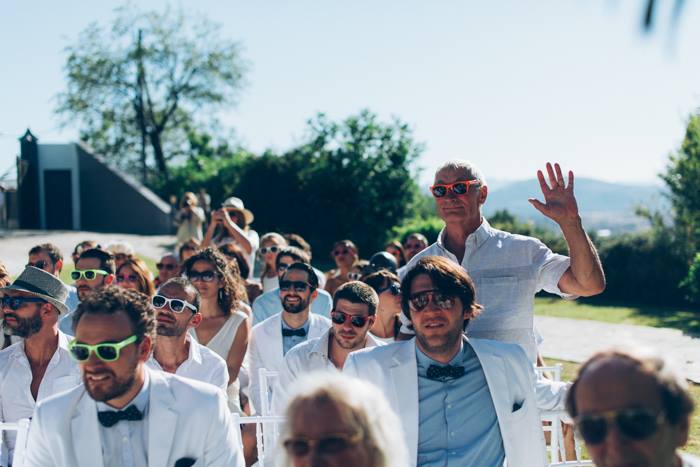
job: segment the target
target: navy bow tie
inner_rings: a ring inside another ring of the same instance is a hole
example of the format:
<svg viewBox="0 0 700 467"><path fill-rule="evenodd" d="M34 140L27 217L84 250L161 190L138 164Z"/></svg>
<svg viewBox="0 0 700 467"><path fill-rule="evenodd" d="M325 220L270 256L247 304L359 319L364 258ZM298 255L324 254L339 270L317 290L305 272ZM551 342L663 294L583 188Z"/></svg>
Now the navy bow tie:
<svg viewBox="0 0 700 467"><path fill-rule="evenodd" d="M432 364L428 367L427 374L427 378L434 380L445 381L451 379L457 379L461 377L465 374L465 368L462 366L455 366L449 365L445 366L433 365Z"/></svg>
<svg viewBox="0 0 700 467"><path fill-rule="evenodd" d="M136 406L132 405L121 411L102 411L98 412L98 421L105 427L110 427L122 420L133 421L143 420L143 414Z"/></svg>
<svg viewBox="0 0 700 467"><path fill-rule="evenodd" d="M304 337L307 335L307 331L303 328L295 329L289 329L283 328L282 331L282 336L285 337L295 336Z"/></svg>

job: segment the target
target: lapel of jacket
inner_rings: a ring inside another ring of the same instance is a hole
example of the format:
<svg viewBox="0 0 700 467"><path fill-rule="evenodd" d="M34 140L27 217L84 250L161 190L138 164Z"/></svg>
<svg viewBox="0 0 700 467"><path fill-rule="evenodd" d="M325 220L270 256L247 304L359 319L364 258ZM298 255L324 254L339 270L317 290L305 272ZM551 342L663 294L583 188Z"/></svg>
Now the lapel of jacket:
<svg viewBox="0 0 700 467"><path fill-rule="evenodd" d="M307 341L321 336L331 328L321 316L314 313L309 313L309 318L310 322L309 329L309 334L307 337Z"/></svg>
<svg viewBox="0 0 700 467"><path fill-rule="evenodd" d="M397 350L393 356L393 360L390 364L389 369L394 392L393 397L397 404L394 408L401 419L409 454L414 464L417 458L418 431L419 417L419 404L417 366L415 354L415 338L409 342L397 345Z"/></svg>
<svg viewBox="0 0 700 467"><path fill-rule="evenodd" d="M509 421L510 414L512 413L512 401L510 397L509 382L507 378L506 367L502 357L496 354L481 343L479 339L466 339L474 350L479 360L484 373L496 413L504 445L506 456L508 458L511 451L512 439L513 435Z"/></svg>
<svg viewBox="0 0 700 467"><path fill-rule="evenodd" d="M178 414L176 410L175 399L168 381L160 372L148 370L150 380L148 416L148 465L166 466L169 460L177 426Z"/></svg>
<svg viewBox="0 0 700 467"><path fill-rule="evenodd" d="M271 358L269 362L264 362L267 366L264 367L270 370L277 370L281 368L284 361L282 329L282 321L281 312L274 316L274 318L269 321L266 331L269 337L266 342L269 342L269 349L268 354Z"/></svg>
<svg viewBox="0 0 700 467"><path fill-rule="evenodd" d="M84 390L76 404L75 410L71 422L71 438L77 466L82 467L102 467L103 463L102 446L100 436L100 431L97 414L97 407L95 401Z"/></svg>

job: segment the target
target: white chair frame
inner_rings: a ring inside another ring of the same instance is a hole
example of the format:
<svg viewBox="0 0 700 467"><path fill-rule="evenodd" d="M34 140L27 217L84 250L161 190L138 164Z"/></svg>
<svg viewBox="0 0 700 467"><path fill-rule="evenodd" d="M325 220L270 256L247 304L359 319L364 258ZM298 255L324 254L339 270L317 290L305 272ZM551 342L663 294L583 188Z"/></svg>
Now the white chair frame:
<svg viewBox="0 0 700 467"><path fill-rule="evenodd" d="M17 431L17 435L15 443L14 455L12 461L13 467L24 467L25 463L26 449L30 420L26 418L22 419L15 423L0 423L0 432L5 431Z"/></svg>

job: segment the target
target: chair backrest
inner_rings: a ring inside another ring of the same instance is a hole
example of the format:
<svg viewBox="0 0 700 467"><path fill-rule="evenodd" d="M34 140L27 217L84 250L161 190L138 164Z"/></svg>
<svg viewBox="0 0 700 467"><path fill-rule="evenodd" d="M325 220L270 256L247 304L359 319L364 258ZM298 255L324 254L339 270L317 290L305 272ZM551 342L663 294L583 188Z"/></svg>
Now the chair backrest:
<svg viewBox="0 0 700 467"><path fill-rule="evenodd" d="M236 423L240 425L249 424L255 424L256 426L257 465L259 467L265 467L265 465L273 465L273 457L269 452L273 452L276 446L276 440L268 439L264 434L263 430L273 427L276 433L279 429L279 425L285 421L285 417L279 416L262 416L242 417L234 413L233 416Z"/></svg>
<svg viewBox="0 0 700 467"><path fill-rule="evenodd" d="M3 431L17 431L17 436L16 436L14 452L12 462L13 467L24 467L25 463L25 456L30 420L25 418L26 419L21 419L15 423L0 423L0 433Z"/></svg>
<svg viewBox="0 0 700 467"><path fill-rule="evenodd" d="M562 364L554 364L556 365L547 366L535 367L535 370L540 378L545 377L551 377L553 381L561 381L562 368L563 368Z"/></svg>

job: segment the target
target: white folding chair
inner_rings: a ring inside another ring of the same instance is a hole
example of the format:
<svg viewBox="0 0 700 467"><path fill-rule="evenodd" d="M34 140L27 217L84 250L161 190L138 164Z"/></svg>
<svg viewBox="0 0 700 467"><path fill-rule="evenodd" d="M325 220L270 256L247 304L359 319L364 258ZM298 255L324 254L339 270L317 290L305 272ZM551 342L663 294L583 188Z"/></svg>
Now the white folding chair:
<svg viewBox="0 0 700 467"><path fill-rule="evenodd" d="M543 378L543 377L551 375L553 381L561 381L562 368L563 368L562 364L557 364L549 366L535 367L535 370L539 378Z"/></svg>
<svg viewBox="0 0 700 467"><path fill-rule="evenodd" d="M549 467L593 467L594 463L589 460L579 460L575 461L570 461L554 463L550 464Z"/></svg>
<svg viewBox="0 0 700 467"><path fill-rule="evenodd" d="M262 416L242 417L237 414L233 414L236 423L240 425L249 424L255 424L256 428L257 461L256 466L263 467L266 465L273 465L274 457L270 452L274 452L275 444L268 444L265 440L263 433L263 426L274 426L277 432L278 426L286 420L283 416Z"/></svg>
<svg viewBox="0 0 700 467"><path fill-rule="evenodd" d="M5 431L17 431L17 434L15 442L14 455L12 461L13 467L24 467L26 449L30 420L25 418L26 419L21 419L15 423L0 423L0 432Z"/></svg>
<svg viewBox="0 0 700 467"><path fill-rule="evenodd" d="M543 431L546 433L550 433L550 443L548 449L548 451L550 462L555 462L567 459L566 455L561 424L562 411L544 411L540 413L541 420L544 422L549 422L549 425L543 424Z"/></svg>
<svg viewBox="0 0 700 467"><path fill-rule="evenodd" d="M260 415L264 418L271 417L271 403L273 392L279 378L279 373L276 371L271 371L264 368L259 368L260 390L260 402L261 400ZM272 423L265 421L260 425L256 425L256 436L260 436L260 432L257 428L262 426L262 440L264 447L270 448L275 446L279 435L279 423ZM260 460L260 453L258 457Z"/></svg>

